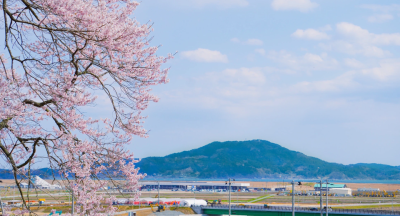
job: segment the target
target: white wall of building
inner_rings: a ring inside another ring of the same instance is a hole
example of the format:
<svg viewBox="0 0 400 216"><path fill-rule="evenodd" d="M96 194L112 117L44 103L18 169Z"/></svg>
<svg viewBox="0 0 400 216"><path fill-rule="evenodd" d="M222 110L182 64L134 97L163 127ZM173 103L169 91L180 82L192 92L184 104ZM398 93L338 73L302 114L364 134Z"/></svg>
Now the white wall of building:
<svg viewBox="0 0 400 216"><path fill-rule="evenodd" d="M329 190L329 194L335 194L339 195L350 196L352 195L352 191L351 188L332 188Z"/></svg>

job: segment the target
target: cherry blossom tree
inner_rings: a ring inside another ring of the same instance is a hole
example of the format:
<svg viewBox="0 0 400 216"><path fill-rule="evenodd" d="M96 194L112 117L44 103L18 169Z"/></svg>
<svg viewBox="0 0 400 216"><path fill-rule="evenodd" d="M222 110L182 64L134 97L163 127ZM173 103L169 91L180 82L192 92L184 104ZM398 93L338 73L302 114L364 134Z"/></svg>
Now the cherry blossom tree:
<svg viewBox="0 0 400 216"><path fill-rule="evenodd" d="M145 117L142 114L150 102L157 102L158 98L150 93L150 87L168 82L167 75L168 69L161 69L162 65L173 56L162 57L155 55L158 48L150 45L151 25L141 24L131 17L139 3L129 0L3 0L1 4L4 35L4 43L0 58L0 155L2 162L12 173L22 199L26 202L28 190L21 189L21 181L26 181L33 186L31 179L31 167L40 160L46 160L49 167L60 173L64 185L71 189L78 204L75 210L75 214L86 215L112 214L115 209L111 206L115 197L96 193L107 184L112 177L118 176L119 180L123 179L124 187L133 191L138 191L138 180L144 177L138 173L132 153L126 148L135 136L147 137L147 131L141 126ZM90 113L105 100L112 109L101 118L94 118ZM29 211L29 207L24 205L24 210Z"/></svg>

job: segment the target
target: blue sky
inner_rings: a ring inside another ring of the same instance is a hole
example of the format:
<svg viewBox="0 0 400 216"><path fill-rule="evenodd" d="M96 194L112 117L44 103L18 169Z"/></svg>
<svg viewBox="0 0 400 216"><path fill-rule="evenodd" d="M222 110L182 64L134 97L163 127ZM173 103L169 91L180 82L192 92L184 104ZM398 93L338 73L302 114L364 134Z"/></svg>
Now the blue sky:
<svg viewBox="0 0 400 216"><path fill-rule="evenodd" d="M178 51L175 57L165 66L170 68L170 84L154 87L154 93L160 97L160 102L151 104L145 114L149 116L144 126L150 131L147 139L137 138L131 146L137 157L159 156L199 147L214 141L265 139L291 149L332 162L348 164L361 162L399 165L400 91L400 31L398 23L400 18L400 5L397 1L337 0L324 1L304 0L143 0L135 13L136 19L143 23L154 22L153 45L162 45L158 54L164 55Z"/></svg>

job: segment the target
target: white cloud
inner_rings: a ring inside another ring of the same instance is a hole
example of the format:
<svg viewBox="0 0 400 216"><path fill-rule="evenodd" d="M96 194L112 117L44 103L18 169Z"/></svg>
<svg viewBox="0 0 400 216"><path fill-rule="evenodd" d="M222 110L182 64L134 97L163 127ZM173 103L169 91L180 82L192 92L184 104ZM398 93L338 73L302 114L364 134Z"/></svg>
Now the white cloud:
<svg viewBox="0 0 400 216"><path fill-rule="evenodd" d="M258 39L249 39L243 43L246 43L244 44L251 45L263 45L263 41Z"/></svg>
<svg viewBox="0 0 400 216"><path fill-rule="evenodd" d="M247 68L243 67L243 68L226 69L222 71L218 72L211 72L199 77L195 79L196 82L205 83L202 88L201 93L207 95L207 97L215 98L219 105L215 108L220 108L233 100L233 101L240 100L246 100L250 98L255 98L259 97L265 93L263 90L267 81L266 75L264 74L268 72L266 68L255 67L253 68ZM229 106L225 107L228 108Z"/></svg>
<svg viewBox="0 0 400 216"><path fill-rule="evenodd" d="M381 12L378 14L376 14L368 17L367 19L369 22L376 23L380 23L391 20L394 18L393 14L400 12L400 5L396 4L388 5L365 4L361 6L362 8L369 9L376 12Z"/></svg>
<svg viewBox="0 0 400 216"><path fill-rule="evenodd" d="M364 66L364 64L359 61L355 59L346 58L345 60L344 58L344 61L345 65L346 65L352 68L363 68Z"/></svg>
<svg viewBox="0 0 400 216"><path fill-rule="evenodd" d="M386 21L391 20L393 19L393 15L389 14L376 14L378 15L369 16L367 20L370 22L375 23L381 23Z"/></svg>
<svg viewBox="0 0 400 216"><path fill-rule="evenodd" d="M350 73L346 73L340 76L330 80L325 80L309 82L307 81L301 82L297 84L292 87L292 91L297 92L310 92L314 91L321 92L335 92L350 88L356 87L359 84L353 81L353 74L351 71Z"/></svg>
<svg viewBox="0 0 400 216"><path fill-rule="evenodd" d="M272 8L275 10L295 10L303 12L307 12L312 10L317 7L318 7L318 4L309 0L273 0L271 4Z"/></svg>
<svg viewBox="0 0 400 216"><path fill-rule="evenodd" d="M367 29L363 29L359 26L349 23L346 22L342 22L337 24L337 31L341 34L348 37L349 38L354 39L362 43L367 43L381 45L400 45L400 33L384 34L378 34L370 33Z"/></svg>
<svg viewBox="0 0 400 216"><path fill-rule="evenodd" d="M326 33L313 29L308 29L304 30L300 29L298 29L291 35L294 37L302 39L316 40L320 40L329 39L329 37Z"/></svg>
<svg viewBox="0 0 400 216"><path fill-rule="evenodd" d="M341 22L336 25L336 32L344 39L335 41L328 43L321 43L319 46L326 50L334 50L352 55L362 54L362 55L370 57L377 57L381 58L384 57L391 56L390 52L379 47L381 45L400 45L400 33L392 33L388 34L384 33L380 34L371 33L367 30L353 24L345 22Z"/></svg>
<svg viewBox="0 0 400 216"><path fill-rule="evenodd" d="M261 48L262 49L255 49L255 52L259 53L259 54L264 56L266 53L266 51L265 50Z"/></svg>
<svg viewBox="0 0 400 216"><path fill-rule="evenodd" d="M237 38L233 38L229 41L236 43L240 43L240 40Z"/></svg>
<svg viewBox="0 0 400 216"><path fill-rule="evenodd" d="M378 80L383 81L387 81L391 80L395 78L400 78L400 59L385 59L380 62L378 67L376 67L368 69L361 70L362 74L370 76Z"/></svg>
<svg viewBox="0 0 400 216"><path fill-rule="evenodd" d="M332 29L333 28L329 25L326 25L318 29L321 31L331 31Z"/></svg>
<svg viewBox="0 0 400 216"><path fill-rule="evenodd" d="M352 41L352 42L342 40L338 40L330 43L325 44L323 43L319 44L320 47L328 51L334 50L340 52L345 53L351 55L356 55L360 54L369 57L376 57L381 58L386 56L390 56L392 54L388 51L382 50L382 49L376 46L366 43L361 43L356 41Z"/></svg>
<svg viewBox="0 0 400 216"><path fill-rule="evenodd" d="M301 56L297 56L283 50L278 52L272 51L268 53L267 57L272 60L280 63L294 70L299 71L307 71L324 70L328 70L335 69L339 65L337 60L328 56L325 52L319 55L310 53L306 53L305 55Z"/></svg>
<svg viewBox="0 0 400 216"><path fill-rule="evenodd" d="M234 82L243 82L251 84L261 84L265 83L266 79L263 73L261 68L242 68L238 69L227 69L222 72L222 74L225 80L230 80Z"/></svg>
<svg viewBox="0 0 400 216"><path fill-rule="evenodd" d="M228 59L226 55L222 54L218 51L209 50L207 49L199 48L199 49L191 51L185 51L181 53L182 57L186 58L187 59L199 62L218 62L227 63L228 61Z"/></svg>

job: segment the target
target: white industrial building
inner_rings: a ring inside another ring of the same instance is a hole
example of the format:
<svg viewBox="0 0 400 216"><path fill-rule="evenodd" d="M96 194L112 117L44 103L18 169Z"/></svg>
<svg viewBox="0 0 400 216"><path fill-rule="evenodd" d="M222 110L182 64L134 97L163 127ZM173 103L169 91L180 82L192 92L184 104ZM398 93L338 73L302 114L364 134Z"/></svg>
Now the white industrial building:
<svg viewBox="0 0 400 216"><path fill-rule="evenodd" d="M352 192L351 188L333 188L329 189L329 194L333 194L339 196L352 196Z"/></svg>

